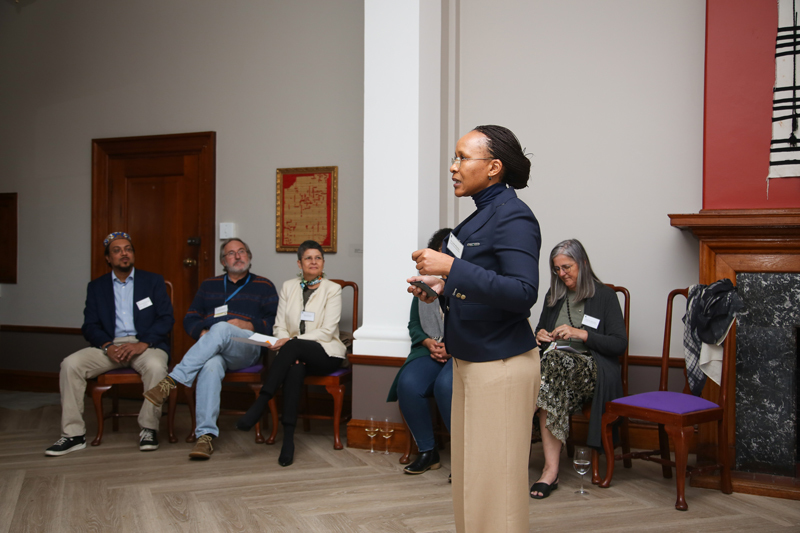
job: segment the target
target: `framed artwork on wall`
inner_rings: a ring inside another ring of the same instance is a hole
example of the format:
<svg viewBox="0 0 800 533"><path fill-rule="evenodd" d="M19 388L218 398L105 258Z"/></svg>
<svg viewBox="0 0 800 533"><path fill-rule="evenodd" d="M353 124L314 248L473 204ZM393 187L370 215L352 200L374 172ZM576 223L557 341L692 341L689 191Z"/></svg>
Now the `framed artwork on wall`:
<svg viewBox="0 0 800 533"><path fill-rule="evenodd" d="M337 249L337 224L338 166L324 167L286 168L276 170L276 252L295 252L300 244L307 240L317 241L326 253L335 253Z"/></svg>

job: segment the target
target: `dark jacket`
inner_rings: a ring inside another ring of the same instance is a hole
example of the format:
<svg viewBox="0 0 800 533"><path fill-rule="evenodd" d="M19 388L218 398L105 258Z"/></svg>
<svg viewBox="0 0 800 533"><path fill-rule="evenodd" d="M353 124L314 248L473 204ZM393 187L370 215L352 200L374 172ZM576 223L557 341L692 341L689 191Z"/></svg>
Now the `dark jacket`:
<svg viewBox="0 0 800 533"><path fill-rule="evenodd" d="M536 341L528 320L530 309L537 301L539 262L541 240L539 224L529 207L518 198L514 189L507 188L494 198L490 205L479 210L455 228L453 232L463 245L462 257L454 260L442 296L446 315L444 341L449 353L455 358L473 362L493 361L519 355L536 347ZM453 256L447 249L450 237L443 244L442 250Z"/></svg>
<svg viewBox="0 0 800 533"><path fill-rule="evenodd" d="M600 320L597 329L585 326L589 336L585 344L590 350L597 367L597 375L588 431L587 444L592 447L601 448L601 418L607 402L623 396L619 357L623 355L628 343L623 315L615 292L611 288L599 283L595 283L595 296L585 301L584 314ZM562 298L552 307L545 306L535 330L544 329L551 332L556 326L555 322L566 298Z"/></svg>
<svg viewBox="0 0 800 533"><path fill-rule="evenodd" d="M134 275L134 303L133 308L134 324L138 340L163 350L169 354L168 336L174 325L173 308L162 276L135 268ZM92 346L99 347L114 340L116 317L112 277L110 272L90 282L87 288L87 295L84 312L83 335ZM153 304L141 310L135 303L149 297Z"/></svg>

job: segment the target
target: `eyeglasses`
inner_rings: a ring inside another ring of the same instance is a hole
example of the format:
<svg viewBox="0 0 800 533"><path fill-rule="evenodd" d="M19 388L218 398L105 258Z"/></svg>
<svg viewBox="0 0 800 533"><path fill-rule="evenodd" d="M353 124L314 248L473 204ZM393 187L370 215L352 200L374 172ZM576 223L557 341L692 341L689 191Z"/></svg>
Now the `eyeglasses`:
<svg viewBox="0 0 800 533"><path fill-rule="evenodd" d="M561 266L562 267L556 266L553 267L553 272L555 275L559 275L559 274L562 270L564 274L569 274L570 270L575 266L574 262L573 264Z"/></svg>
<svg viewBox="0 0 800 533"><path fill-rule="evenodd" d="M463 161L486 160L492 160L496 158L473 158L453 157L455 158L451 158L451 166L455 164L458 168L459 167Z"/></svg>
<svg viewBox="0 0 800 533"><path fill-rule="evenodd" d="M227 258L232 258L237 255L242 256L246 255L247 251L244 249L239 249L241 250L234 251L230 251L224 254Z"/></svg>

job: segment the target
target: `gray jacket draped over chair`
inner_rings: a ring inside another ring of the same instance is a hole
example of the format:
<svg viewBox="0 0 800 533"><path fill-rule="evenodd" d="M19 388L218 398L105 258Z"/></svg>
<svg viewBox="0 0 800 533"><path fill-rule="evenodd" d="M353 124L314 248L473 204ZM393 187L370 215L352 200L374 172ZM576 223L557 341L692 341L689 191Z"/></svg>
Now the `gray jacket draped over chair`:
<svg viewBox="0 0 800 533"><path fill-rule="evenodd" d="M619 357L623 355L628 342L623 315L615 291L600 283L595 283L595 295L585 300L584 314L599 319L599 323L596 329L586 326L588 338L585 344L590 350L597 367L597 374L588 431L587 445L596 448L602 448L601 435L601 418L605 408L605 403L623 396ZM555 322L566 298L562 298L552 307L544 307L535 331L542 329L552 331L556 326Z"/></svg>

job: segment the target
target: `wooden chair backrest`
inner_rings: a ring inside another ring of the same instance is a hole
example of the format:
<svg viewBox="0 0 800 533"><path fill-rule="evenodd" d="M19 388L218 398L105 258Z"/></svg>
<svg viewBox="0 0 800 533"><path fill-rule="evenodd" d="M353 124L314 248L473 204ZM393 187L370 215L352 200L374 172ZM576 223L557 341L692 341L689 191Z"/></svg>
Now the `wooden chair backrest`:
<svg viewBox="0 0 800 533"><path fill-rule="evenodd" d="M626 334L629 343L630 341L630 292L624 287L611 284L605 284L610 288L623 296L623 304L622 308ZM628 397L628 376L629 354L629 344L626 347L624 352L620 359L622 379L623 395Z"/></svg>
<svg viewBox="0 0 800 533"><path fill-rule="evenodd" d="M659 387L659 391L668 391L669 366L670 350L672 329L674 298L681 294L688 301L689 288L671 290L668 296L661 366L661 377ZM728 356L733 348L733 342L736 326L734 324L727 336L723 345L723 355L722 372L719 397L717 403L724 408L727 395L727 380L729 372L730 360ZM688 382L686 369L684 364L684 383L683 392L687 394L691 394Z"/></svg>
<svg viewBox="0 0 800 533"><path fill-rule="evenodd" d="M351 287L353 290L352 321L352 328L350 332L351 335L355 332L358 327L358 303L359 291L357 283L351 281L347 281L338 279L330 279L330 281L334 282L340 285L343 289L346 287Z"/></svg>

